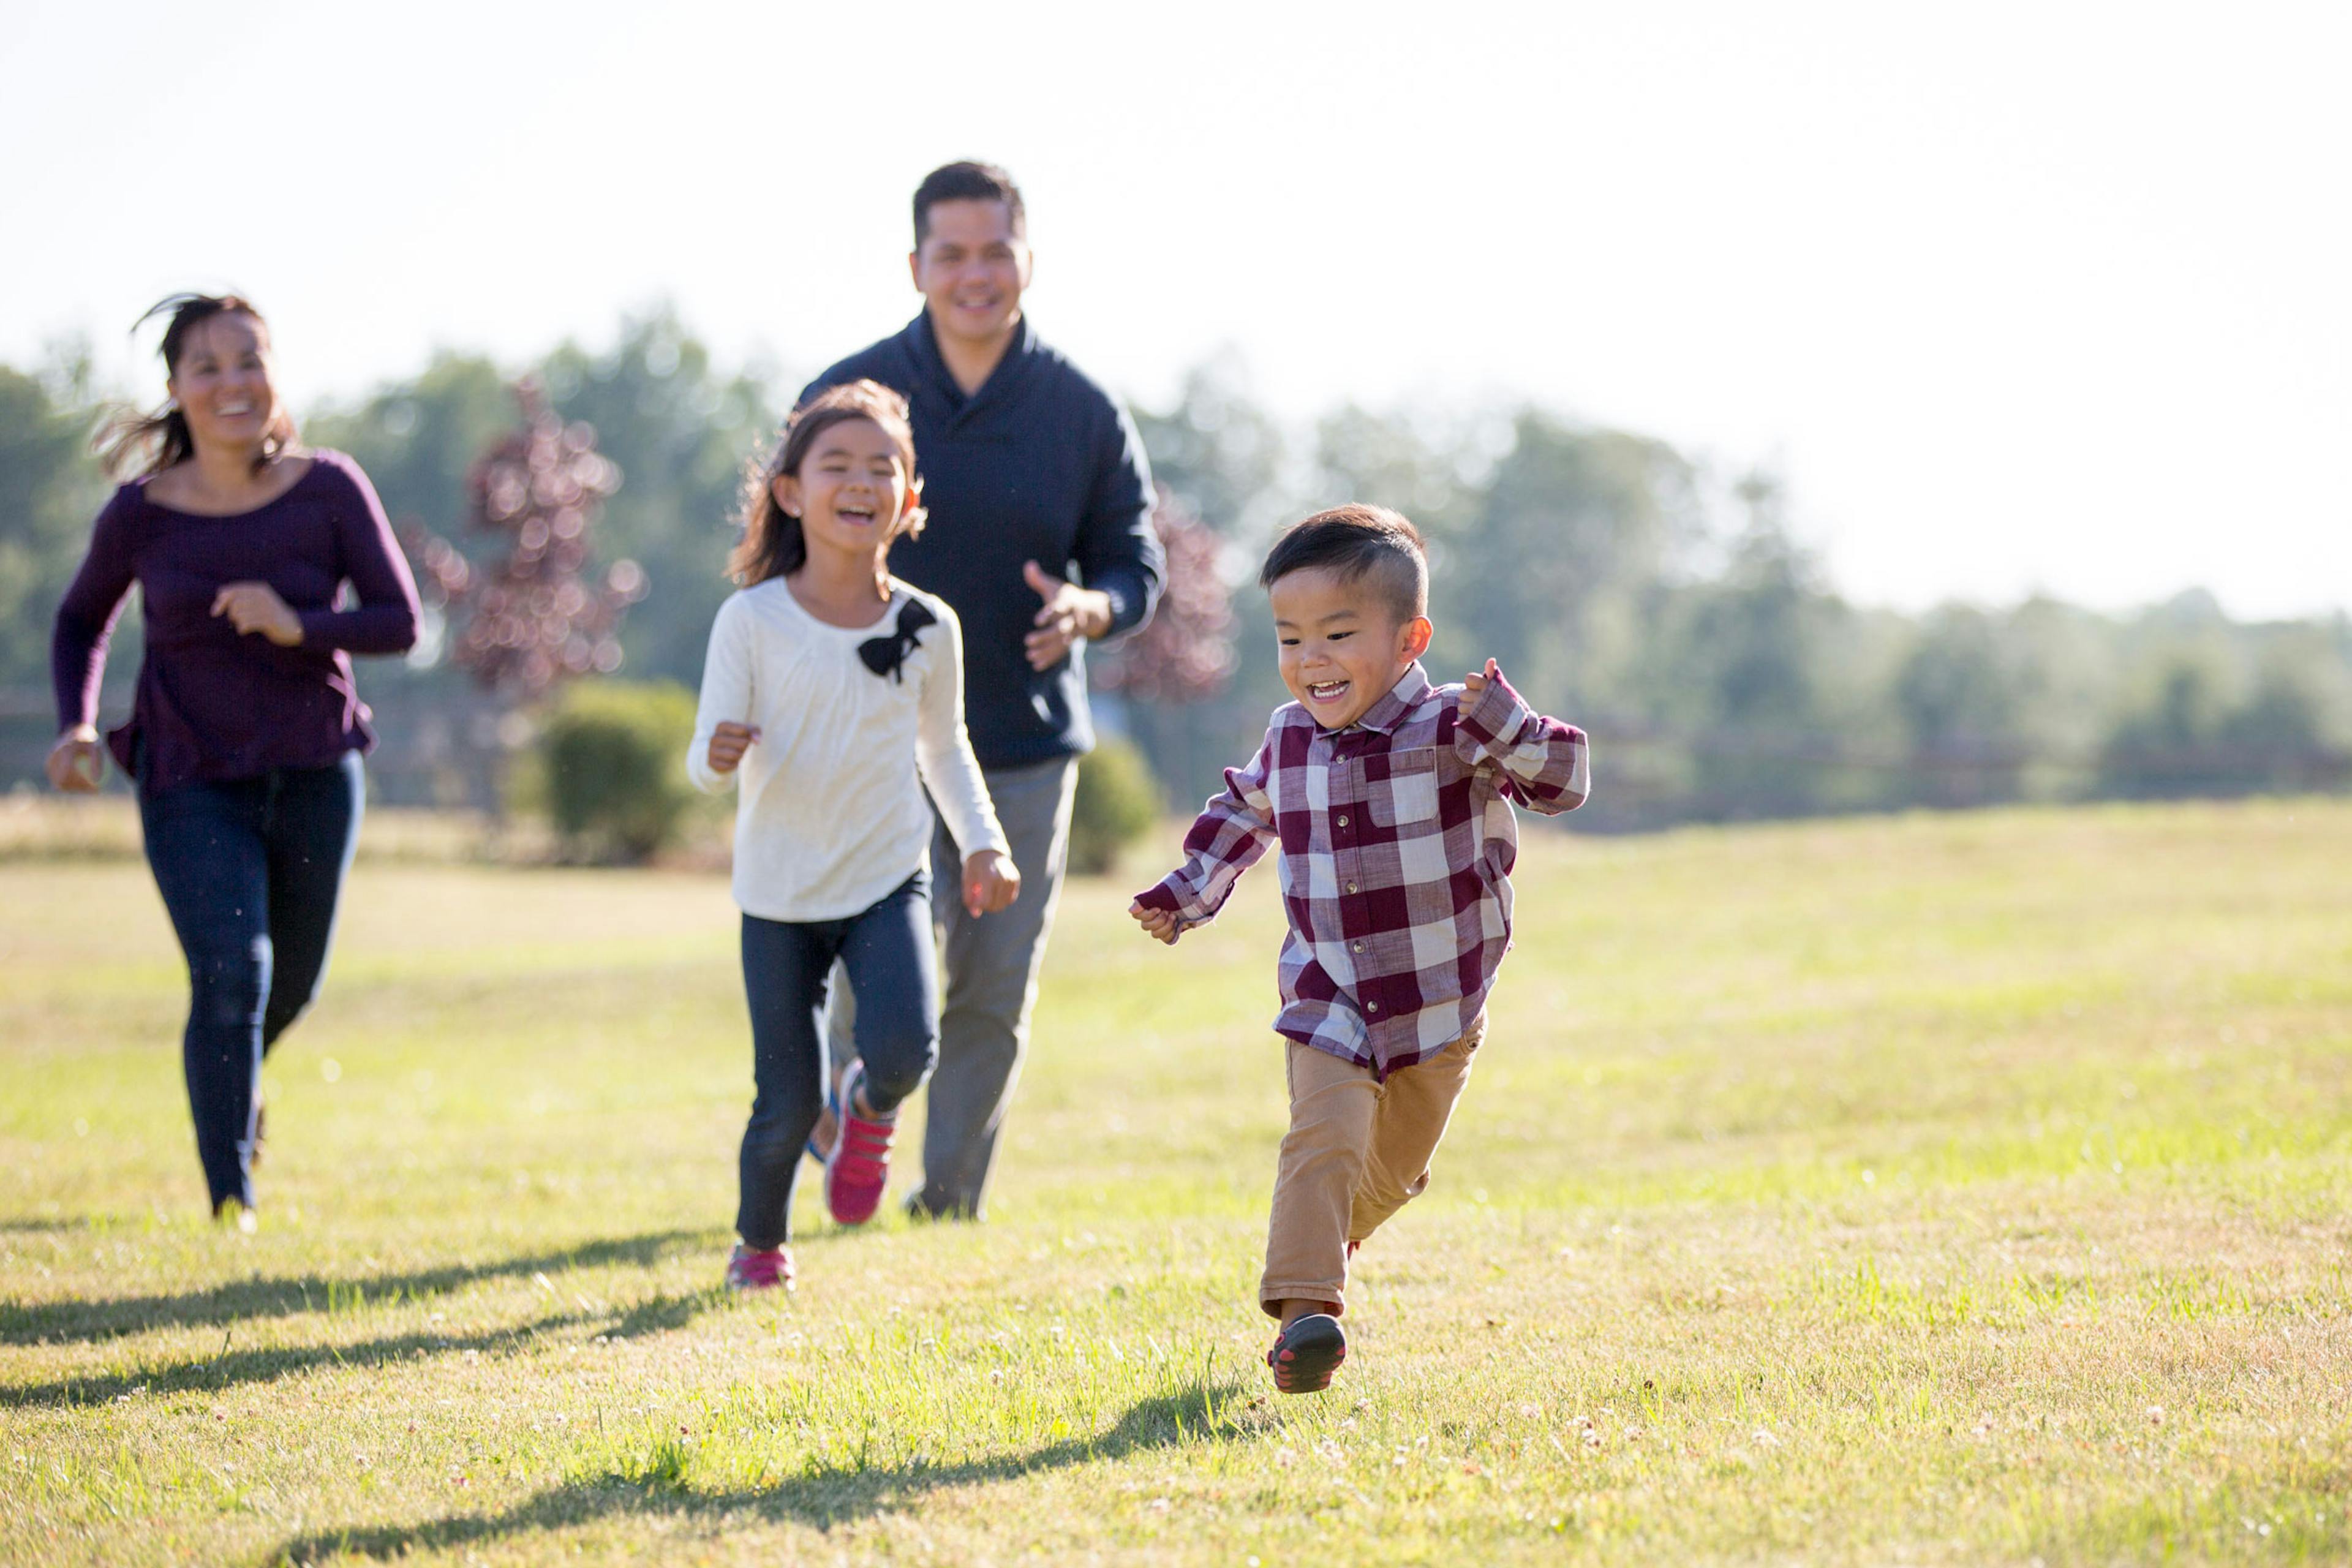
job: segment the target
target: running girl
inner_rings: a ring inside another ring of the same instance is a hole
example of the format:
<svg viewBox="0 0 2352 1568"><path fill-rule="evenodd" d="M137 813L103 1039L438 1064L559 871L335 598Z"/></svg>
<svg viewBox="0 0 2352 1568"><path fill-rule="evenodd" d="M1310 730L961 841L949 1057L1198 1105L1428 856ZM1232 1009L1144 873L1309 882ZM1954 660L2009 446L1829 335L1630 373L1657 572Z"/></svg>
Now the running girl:
<svg viewBox="0 0 2352 1568"><path fill-rule="evenodd" d="M1021 884L964 730L960 623L946 603L890 577L885 561L893 540L920 531L924 516L905 400L871 380L825 390L793 414L776 454L746 489L743 537L729 565L740 587L715 617L688 768L700 789L739 788L733 876L755 1055L755 1100L740 1149L738 1235L727 1281L742 1289L792 1285L788 1222L801 1152L823 1110L826 1076L823 1034L828 973L838 957L856 996L857 1059L839 1084L840 1129L824 1168L827 1209L844 1226L870 1219L885 1190L898 1106L924 1082L935 1061L939 996L929 891L933 801L962 851L963 905L975 917L1010 905Z"/></svg>

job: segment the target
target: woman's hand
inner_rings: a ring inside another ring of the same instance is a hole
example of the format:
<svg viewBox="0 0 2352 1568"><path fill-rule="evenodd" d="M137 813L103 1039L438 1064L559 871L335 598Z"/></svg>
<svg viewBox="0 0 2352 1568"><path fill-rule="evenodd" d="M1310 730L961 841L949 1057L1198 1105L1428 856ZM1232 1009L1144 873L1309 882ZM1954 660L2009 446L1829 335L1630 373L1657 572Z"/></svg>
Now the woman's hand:
<svg viewBox="0 0 2352 1568"><path fill-rule="evenodd" d="M1177 915L1170 910L1146 908L1138 901L1131 904L1129 913L1139 922L1145 933L1167 945L1176 944L1182 929Z"/></svg>
<svg viewBox="0 0 2352 1568"><path fill-rule="evenodd" d="M996 850L982 850L966 858L962 869L962 888L965 909L974 918L1002 910L1011 905L1018 896L1022 879L1019 870L1009 858Z"/></svg>
<svg viewBox="0 0 2352 1568"><path fill-rule="evenodd" d="M707 762L711 770L721 774L732 772L738 767L750 746L760 739L760 731L754 727L730 721L721 721L716 725L707 749Z"/></svg>
<svg viewBox="0 0 2352 1568"><path fill-rule="evenodd" d="M303 630L298 616L269 584L256 580L228 584L218 590L210 613L215 616L226 615L240 634L259 634L277 646L287 647L298 647L303 640Z"/></svg>
<svg viewBox="0 0 2352 1568"><path fill-rule="evenodd" d="M46 773L53 787L67 793L95 793L103 778L105 754L94 726L84 724L72 727L61 733L46 756Z"/></svg>
<svg viewBox="0 0 2352 1568"><path fill-rule="evenodd" d="M1482 671L1473 672L1465 677L1464 689L1457 705L1457 717L1466 719L1480 700L1488 683L1501 678L1497 662L1490 658Z"/></svg>

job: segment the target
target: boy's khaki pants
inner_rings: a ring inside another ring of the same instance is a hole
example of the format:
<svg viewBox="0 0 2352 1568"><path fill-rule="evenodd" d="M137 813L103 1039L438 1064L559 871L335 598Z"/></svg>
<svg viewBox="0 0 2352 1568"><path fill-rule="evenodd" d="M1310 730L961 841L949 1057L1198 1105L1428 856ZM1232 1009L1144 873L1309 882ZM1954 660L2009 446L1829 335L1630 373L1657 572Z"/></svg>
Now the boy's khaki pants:
<svg viewBox="0 0 2352 1568"><path fill-rule="evenodd" d="M1349 1245L1363 1240L1429 1184L1429 1163L1467 1079L1486 1024L1483 1013L1462 1037L1423 1060L1378 1081L1370 1070L1297 1041L1286 1041L1291 1122L1279 1154L1260 1299L1265 1311L1278 1317L1285 1300L1321 1300L1342 1311Z"/></svg>

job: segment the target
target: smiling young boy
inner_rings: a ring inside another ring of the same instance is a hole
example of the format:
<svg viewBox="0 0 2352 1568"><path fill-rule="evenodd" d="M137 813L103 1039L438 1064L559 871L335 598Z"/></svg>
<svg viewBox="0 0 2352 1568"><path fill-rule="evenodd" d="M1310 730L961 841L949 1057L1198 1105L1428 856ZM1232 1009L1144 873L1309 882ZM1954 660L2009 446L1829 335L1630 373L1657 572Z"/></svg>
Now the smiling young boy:
<svg viewBox="0 0 2352 1568"><path fill-rule="evenodd" d="M1277 962L1292 1119L1280 1152L1259 1302L1282 1326L1267 1358L1281 1392L1322 1390L1346 1353L1339 1317L1355 1247L1428 1184L1428 1163L1466 1079L1485 1026L1484 1005L1510 939L1516 801L1547 816L1575 808L1588 794L1587 741L1580 731L1530 710L1491 660L1457 687L1433 687L1419 661L1430 642L1424 549L1412 524L1390 510L1352 504L1314 515L1282 534L1260 573L1274 613L1283 680L1297 700L1276 710L1255 759L1234 771L1186 836L1186 864L1136 899L1130 913L1163 943L1213 918L1244 870L1275 844L1288 930Z"/></svg>

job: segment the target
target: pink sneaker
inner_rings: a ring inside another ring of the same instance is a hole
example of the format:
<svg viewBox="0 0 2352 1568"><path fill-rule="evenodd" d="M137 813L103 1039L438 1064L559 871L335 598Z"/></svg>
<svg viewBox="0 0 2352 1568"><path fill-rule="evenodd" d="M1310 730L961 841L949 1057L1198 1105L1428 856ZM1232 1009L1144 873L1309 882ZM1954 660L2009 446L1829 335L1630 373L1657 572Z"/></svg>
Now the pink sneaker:
<svg viewBox="0 0 2352 1568"><path fill-rule="evenodd" d="M789 1248L753 1249L739 1244L733 1249L728 1267L725 1282L730 1289L740 1290L793 1289L794 1282L794 1266Z"/></svg>
<svg viewBox="0 0 2352 1568"><path fill-rule="evenodd" d="M840 1085L840 1129L825 1167L824 1194L829 1213L837 1223L849 1227L868 1222L877 1209L887 1184L890 1148L895 1135L896 1115L887 1121L867 1120L855 1110L866 1078L862 1061L851 1063Z"/></svg>

